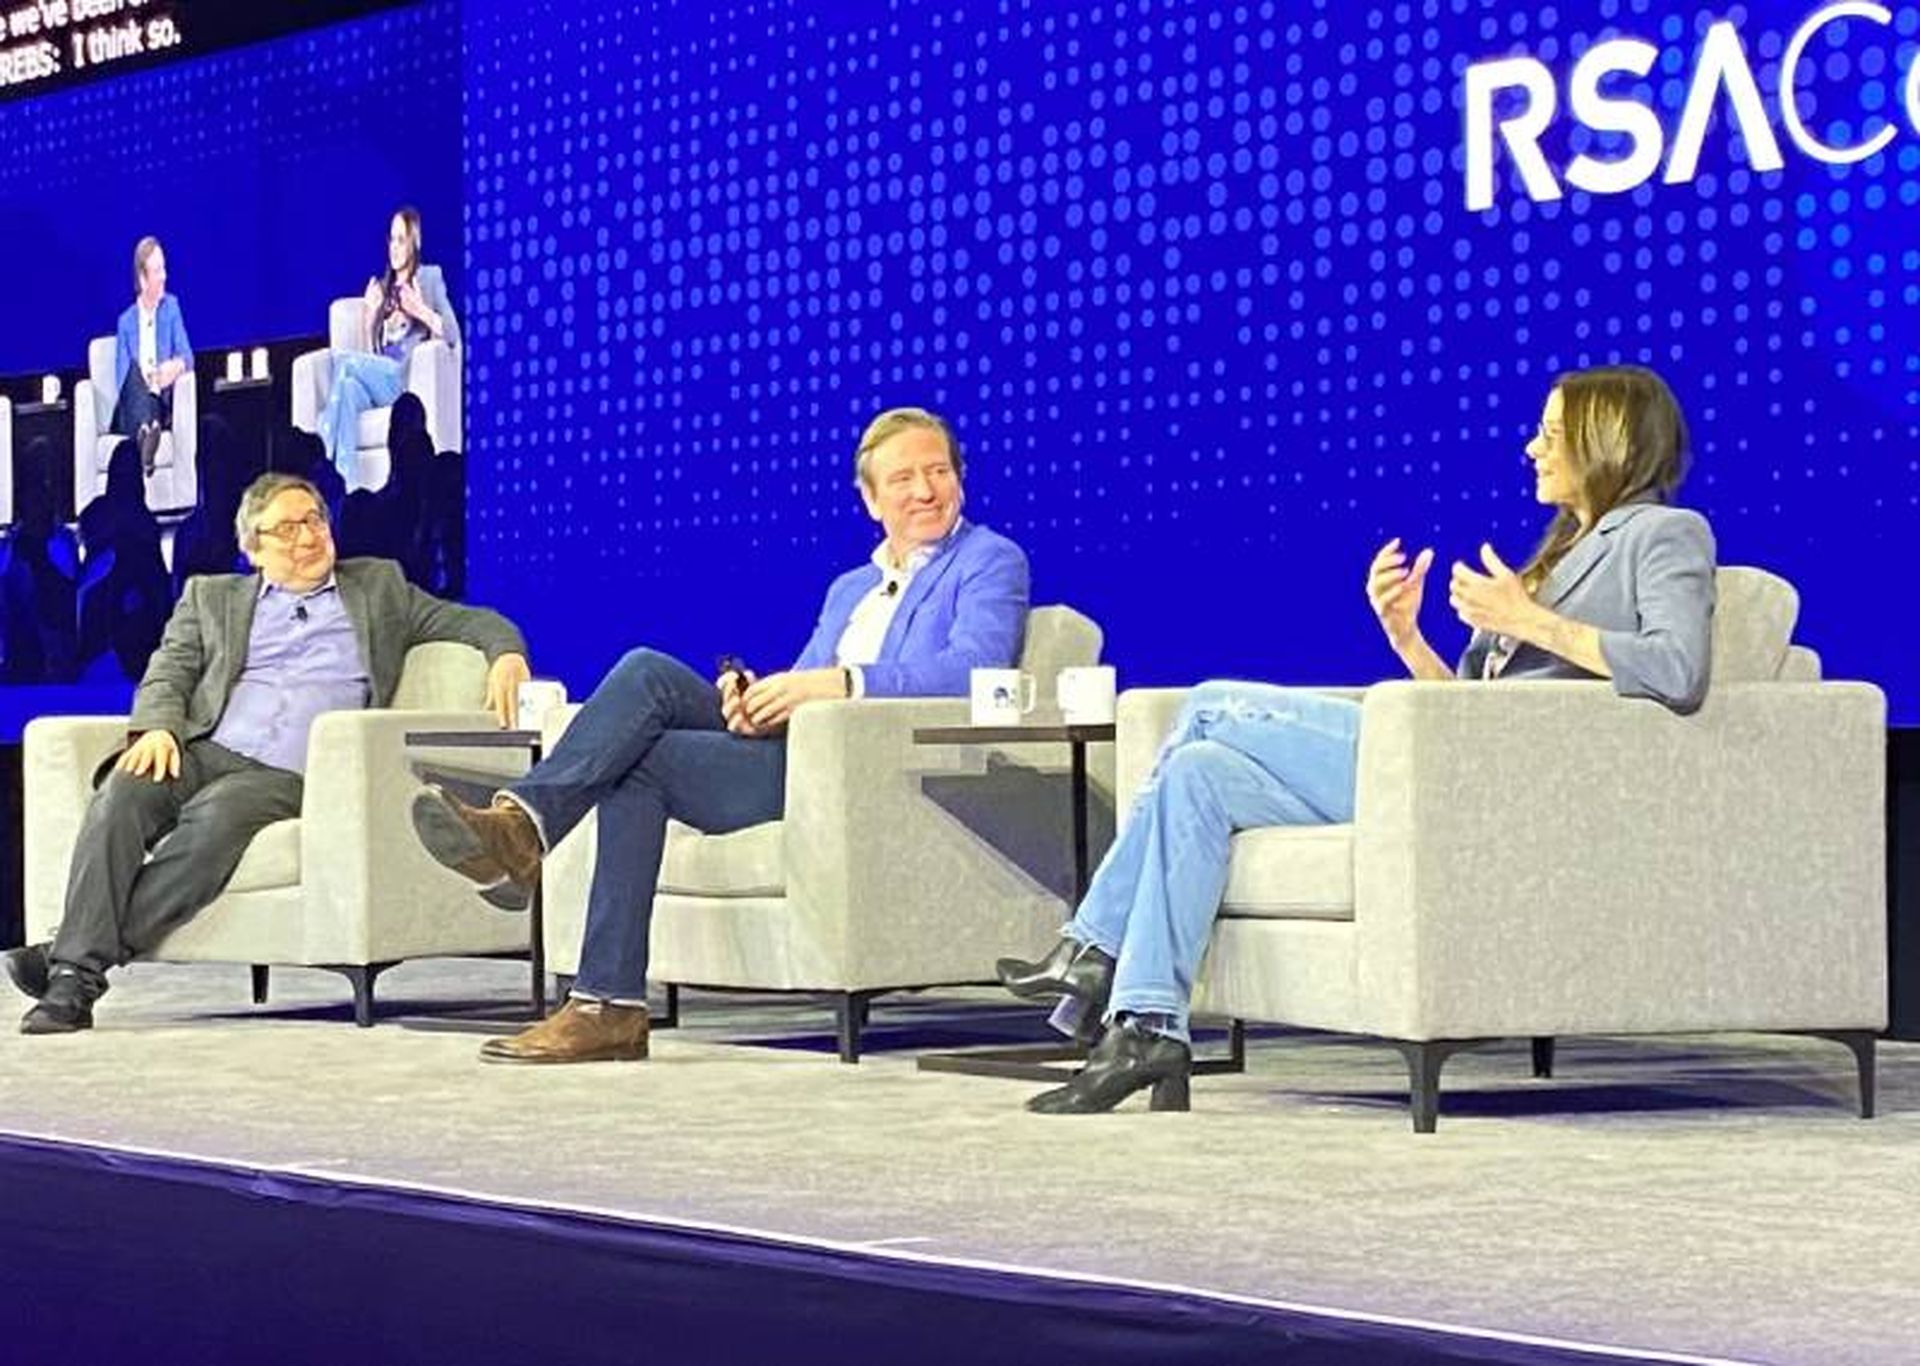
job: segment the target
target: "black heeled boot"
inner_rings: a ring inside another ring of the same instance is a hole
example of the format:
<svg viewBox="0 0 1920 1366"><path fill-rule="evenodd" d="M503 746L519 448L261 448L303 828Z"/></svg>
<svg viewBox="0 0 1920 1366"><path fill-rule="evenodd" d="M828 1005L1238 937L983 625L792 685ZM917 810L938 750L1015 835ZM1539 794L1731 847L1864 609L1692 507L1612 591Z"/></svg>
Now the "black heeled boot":
<svg viewBox="0 0 1920 1366"><path fill-rule="evenodd" d="M1001 984L1014 995L1026 999L1073 996L1087 1003L1088 1013L1096 1020L1104 1013L1114 974L1114 959L1096 947L1065 936L1046 957L1036 962L1004 957L996 962L996 973Z"/></svg>
<svg viewBox="0 0 1920 1366"><path fill-rule="evenodd" d="M1028 1110L1044 1114L1081 1114L1107 1112L1136 1091L1151 1086L1149 1109L1157 1111L1187 1111L1190 1107L1191 1048L1183 1041L1149 1031L1131 1016L1108 1028L1086 1063L1068 1084L1042 1093L1027 1101Z"/></svg>

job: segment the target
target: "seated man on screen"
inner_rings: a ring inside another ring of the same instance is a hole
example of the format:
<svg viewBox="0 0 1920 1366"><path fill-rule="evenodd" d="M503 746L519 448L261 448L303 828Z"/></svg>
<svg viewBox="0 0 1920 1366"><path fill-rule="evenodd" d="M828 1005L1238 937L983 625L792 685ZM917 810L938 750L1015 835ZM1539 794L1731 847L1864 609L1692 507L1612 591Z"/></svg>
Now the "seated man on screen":
<svg viewBox="0 0 1920 1366"><path fill-rule="evenodd" d="M266 474L246 489L236 519L236 536L258 573L191 578L136 691L129 747L120 754L89 805L73 854L62 923L52 942L9 951L3 965L17 987L38 1001L22 1021L25 1034L66 1033L91 1027L93 1002L106 990L106 971L151 948L218 897L257 831L300 813L309 728L322 712L389 705L410 647L435 640L469 644L488 656L487 704L504 725L512 725L518 686L530 676L520 633L498 613L443 602L406 583L396 563L373 558L337 562L324 502L309 481L289 474Z"/></svg>
<svg viewBox="0 0 1920 1366"><path fill-rule="evenodd" d="M548 758L479 811L431 787L415 799L415 829L433 857L485 886L496 905L524 905L544 855L595 808L601 824L580 965L571 999L553 1016L513 1037L488 1041L481 1056L489 1061L557 1063L646 1057L648 1034L645 993L651 912L669 816L709 833L722 833L781 818L785 791L785 729L795 709L817 699L965 694L972 668L1013 665L1022 647L1028 601L1028 565L1020 547L983 527L962 521L961 453L941 418L917 408L886 411L869 423L856 452L857 483L867 510L886 532L871 560L831 584L816 629L793 670L760 678L727 660L716 685L673 658L643 648L627 654L600 684Z"/></svg>
<svg viewBox="0 0 1920 1366"><path fill-rule="evenodd" d="M167 268L164 250L157 239L148 235L136 245L134 258L135 302L120 315L116 331L115 369L116 401L109 430L115 434L136 438L144 476L152 477L161 434L171 423L173 384L193 368L194 360L178 298L166 292Z"/></svg>

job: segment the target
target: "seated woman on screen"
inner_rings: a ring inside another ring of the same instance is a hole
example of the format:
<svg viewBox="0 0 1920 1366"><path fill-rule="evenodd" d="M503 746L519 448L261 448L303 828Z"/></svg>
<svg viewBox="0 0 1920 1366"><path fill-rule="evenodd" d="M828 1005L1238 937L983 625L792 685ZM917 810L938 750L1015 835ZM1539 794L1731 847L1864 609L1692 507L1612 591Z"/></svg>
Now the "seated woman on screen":
<svg viewBox="0 0 1920 1366"><path fill-rule="evenodd" d="M357 487L358 429L362 412L392 404L406 387L407 362L414 348L427 340L442 340L457 349L460 331L439 267L421 264L421 219L417 210L404 206L393 215L388 233L388 269L383 276L369 280L363 297L367 350L334 352L331 387L318 426L327 455L350 488Z"/></svg>
<svg viewBox="0 0 1920 1366"><path fill-rule="evenodd" d="M1425 639L1417 622L1432 550L1408 558L1397 537L1378 550L1368 571L1367 597L1393 649L1418 679L1606 678L1621 696L1651 698L1683 714L1698 707L1707 688L1715 570L1715 543L1704 517L1669 504L1685 473L1685 420L1666 385L1650 370L1616 366L1568 374L1556 381L1526 455L1534 467L1537 499L1558 509L1532 559L1516 573L1483 544L1480 569L1453 564L1450 605L1475 632L1457 669L1447 667ZM1231 835L1252 827L1347 823L1354 818L1359 702L1257 683L1212 682L1191 692L1121 835L1106 856L1060 944L1042 961L999 960L998 977L1016 996L1066 998L1060 1016L1070 1023L1107 1024L1085 1067L1068 1084L1032 1098L1029 1108L1046 1114L1107 1111L1136 1090L1153 1087L1152 1108L1185 1110L1191 1059L1188 1024L1190 994L1226 885Z"/></svg>

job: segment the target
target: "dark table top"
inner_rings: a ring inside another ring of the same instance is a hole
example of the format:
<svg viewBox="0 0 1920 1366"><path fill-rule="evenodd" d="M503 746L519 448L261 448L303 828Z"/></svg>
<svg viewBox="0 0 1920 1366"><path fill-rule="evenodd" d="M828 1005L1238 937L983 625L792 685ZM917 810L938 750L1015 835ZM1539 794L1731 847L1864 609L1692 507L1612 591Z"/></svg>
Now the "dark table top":
<svg viewBox="0 0 1920 1366"><path fill-rule="evenodd" d="M918 727L912 733L916 744L996 744L1030 742L1086 742L1109 741L1115 739L1115 724L1108 722L1091 724L1042 723L1015 725Z"/></svg>
<svg viewBox="0 0 1920 1366"><path fill-rule="evenodd" d="M407 731L404 742L410 746L431 747L503 748L529 748L541 743L542 732L530 730L465 730L443 731Z"/></svg>

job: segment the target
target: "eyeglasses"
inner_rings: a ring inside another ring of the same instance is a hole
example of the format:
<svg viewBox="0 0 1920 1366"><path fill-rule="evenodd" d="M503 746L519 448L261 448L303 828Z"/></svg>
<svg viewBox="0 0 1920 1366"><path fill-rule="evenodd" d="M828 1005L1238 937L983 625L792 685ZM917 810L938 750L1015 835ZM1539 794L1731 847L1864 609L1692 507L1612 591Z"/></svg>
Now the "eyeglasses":
<svg viewBox="0 0 1920 1366"><path fill-rule="evenodd" d="M322 512L316 510L301 518L287 520L271 525L258 528L258 535L283 543L293 543L303 529L313 532L317 536L326 532L329 525L327 518Z"/></svg>

